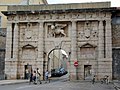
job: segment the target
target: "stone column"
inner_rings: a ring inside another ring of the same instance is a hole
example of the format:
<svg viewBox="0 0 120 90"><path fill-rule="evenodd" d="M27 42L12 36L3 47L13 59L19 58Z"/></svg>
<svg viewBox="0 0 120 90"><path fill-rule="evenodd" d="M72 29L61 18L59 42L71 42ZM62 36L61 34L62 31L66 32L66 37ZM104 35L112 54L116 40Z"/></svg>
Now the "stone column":
<svg viewBox="0 0 120 90"><path fill-rule="evenodd" d="M103 25L103 21L101 21L103 20L99 21L99 31L98 38L99 36L98 41L98 58L100 59L104 58L104 36Z"/></svg>
<svg viewBox="0 0 120 90"><path fill-rule="evenodd" d="M45 59L43 59L44 45L43 46L44 42L44 26L43 28L44 22L39 22L39 32L38 36L39 34L38 41L38 52L37 63L36 61L37 65L37 66L40 70L41 75L43 75L43 60ZM41 78L43 78L42 76Z"/></svg>
<svg viewBox="0 0 120 90"><path fill-rule="evenodd" d="M15 61L18 61L18 36L19 38L18 33L18 23L15 23L14 31L14 35L13 48L13 57Z"/></svg>
<svg viewBox="0 0 120 90"><path fill-rule="evenodd" d="M13 71L15 72L13 72L11 77L13 78L17 78L18 74L17 73L18 69L17 71L18 67L17 68L18 64L18 41L19 43L18 39L19 35L18 34L18 23L15 23L14 30L13 44L13 59L12 57L13 64L14 69L13 67L12 70Z"/></svg>
<svg viewBox="0 0 120 90"><path fill-rule="evenodd" d="M104 20L105 24L104 26L102 25L103 23L104 22L100 21L99 28L99 38L98 53L98 79L102 78L103 77L105 76L103 75L109 75L111 80L112 76L112 47L111 44L112 46L111 41L111 22L109 21L105 21ZM100 31L101 29L102 31L101 33ZM104 27L104 29L102 28ZM104 50L105 48L105 52Z"/></svg>
<svg viewBox="0 0 120 90"><path fill-rule="evenodd" d="M76 47L77 41L77 40L76 36L77 38L76 33L77 33L76 30L76 22L74 21L72 21L71 34L71 55L70 68L70 80L76 80L77 78L76 67L74 65L74 61L77 61L77 52L76 54L77 50L77 45Z"/></svg>
<svg viewBox="0 0 120 90"><path fill-rule="evenodd" d="M104 29L103 22L101 19L99 22L99 28L98 41L98 55L97 68L97 73L98 79L101 78L102 78L102 74L104 70L104 68L101 69L101 66L105 67L104 66L104 61L103 63L104 57Z"/></svg>
<svg viewBox="0 0 120 90"><path fill-rule="evenodd" d="M107 65L106 70L107 71L106 74L109 75L109 78L112 79L112 41L111 28L111 20L106 20L106 34L105 32L106 36L105 38L106 42L105 45L106 43L106 48L105 46L106 50L106 67Z"/></svg>
<svg viewBox="0 0 120 90"><path fill-rule="evenodd" d="M10 75L11 73L10 70L11 72L10 66L11 68L10 64L11 56L11 52L12 38L12 23L7 23L7 30L6 43L6 48L5 61L5 74L7 75L7 79L10 79Z"/></svg>
<svg viewBox="0 0 120 90"><path fill-rule="evenodd" d="M7 23L7 30L6 43L6 48L5 61L9 61L11 57L11 50L12 38L12 23Z"/></svg>
<svg viewBox="0 0 120 90"><path fill-rule="evenodd" d="M112 41L111 28L111 20L106 20L106 34L105 32L106 36L105 38L106 40L106 58L112 58Z"/></svg>

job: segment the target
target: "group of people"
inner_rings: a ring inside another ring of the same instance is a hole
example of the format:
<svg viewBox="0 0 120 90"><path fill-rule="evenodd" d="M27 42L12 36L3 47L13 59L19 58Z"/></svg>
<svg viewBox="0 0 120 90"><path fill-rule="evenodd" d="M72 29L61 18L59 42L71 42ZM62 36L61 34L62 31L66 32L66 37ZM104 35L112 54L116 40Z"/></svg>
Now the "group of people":
<svg viewBox="0 0 120 90"><path fill-rule="evenodd" d="M104 77L100 79L101 83L103 84L104 83L108 84L109 82L109 77L110 76L106 75ZM94 84L96 79L96 78L95 74L92 79L92 84Z"/></svg>
<svg viewBox="0 0 120 90"><path fill-rule="evenodd" d="M28 75L27 78L28 80L28 77L30 81L30 85L32 81L35 85L36 84L39 82L41 84L42 84L41 79L41 74L39 68L37 68L37 69L33 71L32 68L29 74L26 75ZM49 73L48 70L46 70L45 75L45 80L47 83ZM28 71L27 70L27 72L28 72Z"/></svg>

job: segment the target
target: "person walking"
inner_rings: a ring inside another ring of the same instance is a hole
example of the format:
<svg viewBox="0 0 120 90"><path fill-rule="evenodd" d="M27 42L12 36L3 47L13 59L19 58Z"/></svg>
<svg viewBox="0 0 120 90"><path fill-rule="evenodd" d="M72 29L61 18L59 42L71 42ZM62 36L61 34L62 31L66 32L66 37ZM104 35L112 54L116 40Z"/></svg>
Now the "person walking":
<svg viewBox="0 0 120 90"><path fill-rule="evenodd" d="M39 68L37 68L37 75L36 82L38 82L39 80L40 84L42 84L41 79L40 80L41 76Z"/></svg>
<svg viewBox="0 0 120 90"><path fill-rule="evenodd" d="M96 83L95 82L95 75L94 75L92 80L92 84Z"/></svg>
<svg viewBox="0 0 120 90"><path fill-rule="evenodd" d="M33 76L33 83L36 84L36 71L34 69Z"/></svg>
<svg viewBox="0 0 120 90"><path fill-rule="evenodd" d="M46 84L48 80L49 71L48 73L48 70L46 70L45 75L45 79L46 83L45 81Z"/></svg>

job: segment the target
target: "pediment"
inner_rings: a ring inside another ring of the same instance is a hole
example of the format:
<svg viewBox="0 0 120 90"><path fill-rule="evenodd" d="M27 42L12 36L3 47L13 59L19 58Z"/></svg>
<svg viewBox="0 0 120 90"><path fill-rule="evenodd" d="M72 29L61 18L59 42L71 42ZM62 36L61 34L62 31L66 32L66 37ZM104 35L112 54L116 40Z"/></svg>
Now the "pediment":
<svg viewBox="0 0 120 90"><path fill-rule="evenodd" d="M87 44L83 44L82 46L79 47L89 48L87 47L95 47L97 46L89 43L85 43Z"/></svg>
<svg viewBox="0 0 120 90"><path fill-rule="evenodd" d="M26 44L28 45L25 45L21 48L37 48L32 45L28 44Z"/></svg>

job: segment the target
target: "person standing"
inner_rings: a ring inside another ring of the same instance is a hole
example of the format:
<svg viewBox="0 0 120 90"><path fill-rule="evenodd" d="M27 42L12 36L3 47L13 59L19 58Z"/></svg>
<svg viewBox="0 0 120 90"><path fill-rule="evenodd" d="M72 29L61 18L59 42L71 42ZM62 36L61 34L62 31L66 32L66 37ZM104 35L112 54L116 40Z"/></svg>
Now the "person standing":
<svg viewBox="0 0 120 90"><path fill-rule="evenodd" d="M25 71L26 77L26 79L29 79L29 71L27 67Z"/></svg>
<svg viewBox="0 0 120 90"><path fill-rule="evenodd" d="M37 68L37 75L36 82L39 81L40 83L41 84L42 84L41 79L40 80L41 76L39 68Z"/></svg>
<svg viewBox="0 0 120 90"><path fill-rule="evenodd" d="M33 70L31 69L30 75L30 79L29 83L30 85L33 80Z"/></svg>

